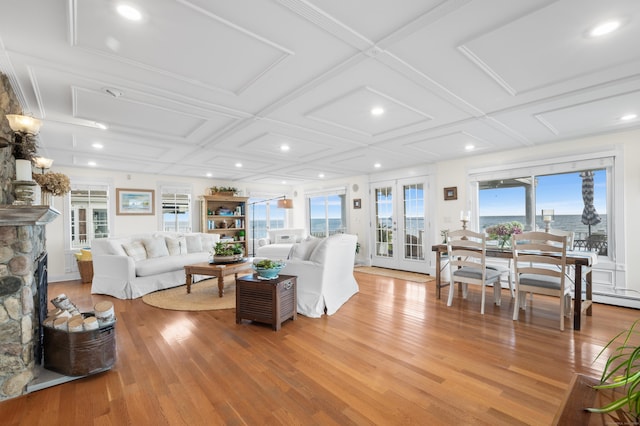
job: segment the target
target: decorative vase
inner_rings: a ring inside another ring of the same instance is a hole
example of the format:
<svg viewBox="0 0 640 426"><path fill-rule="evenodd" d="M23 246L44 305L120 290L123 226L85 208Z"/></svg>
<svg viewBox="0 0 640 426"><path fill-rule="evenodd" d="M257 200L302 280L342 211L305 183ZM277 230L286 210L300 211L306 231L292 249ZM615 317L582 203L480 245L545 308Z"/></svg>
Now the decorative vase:
<svg viewBox="0 0 640 426"><path fill-rule="evenodd" d="M51 206L52 202L53 196L51 192L42 190L41 193L41 205L44 205Z"/></svg>
<svg viewBox="0 0 640 426"><path fill-rule="evenodd" d="M499 240L498 244L500 249L509 248L511 245L511 236L507 236L505 237L501 237Z"/></svg>

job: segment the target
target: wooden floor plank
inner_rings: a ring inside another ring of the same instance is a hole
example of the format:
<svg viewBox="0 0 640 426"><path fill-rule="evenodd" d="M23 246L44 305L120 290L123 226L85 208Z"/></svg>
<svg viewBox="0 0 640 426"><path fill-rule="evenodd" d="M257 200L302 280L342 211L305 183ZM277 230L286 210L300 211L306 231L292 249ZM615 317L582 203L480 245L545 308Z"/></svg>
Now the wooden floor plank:
<svg viewBox="0 0 640 426"><path fill-rule="evenodd" d="M90 293L90 286L72 282L50 284L50 298L65 292L83 311L89 311L99 300L112 300L116 311L117 362L110 371L0 402L2 425L63 424L119 425L124 424L221 424L234 425L257 424L425 424L550 425L575 372L597 377L604 363L593 359L611 337L637 319L637 310L596 304L592 317L582 316L582 331L574 332L568 319L565 332L557 330L556 299L537 296L518 322L512 320L513 301L505 289L500 307L487 304L485 316L479 313L480 293L472 286L467 301L457 297L452 307L446 307L446 299L435 299L433 283L423 284L355 272L361 290L333 316L314 319L301 316L295 321L286 321L278 333L268 326L246 322L235 324L235 310L192 312L169 311L149 306L140 300L120 300Z"/></svg>

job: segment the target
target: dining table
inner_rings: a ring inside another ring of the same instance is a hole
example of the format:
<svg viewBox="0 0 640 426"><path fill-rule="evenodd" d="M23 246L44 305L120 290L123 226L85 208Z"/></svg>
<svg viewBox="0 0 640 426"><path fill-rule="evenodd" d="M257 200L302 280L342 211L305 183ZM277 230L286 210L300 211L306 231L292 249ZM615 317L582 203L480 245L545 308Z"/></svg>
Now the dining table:
<svg viewBox="0 0 640 426"><path fill-rule="evenodd" d="M566 264L574 267L575 273L574 278L575 284L574 295L573 330L580 330L581 326L581 316L584 311L588 316L592 316L592 274L591 269L593 265L597 264L597 253L586 251L567 251L566 258ZM450 285L449 281L442 283L441 279L443 267L441 259L447 255L447 244L437 244L432 246L432 250L436 256L435 275L436 289L436 298L441 299L441 289ZM513 259L513 251L509 248L502 248L495 246L486 246L486 257L506 259ZM585 284L585 300L582 299L582 290L583 280Z"/></svg>

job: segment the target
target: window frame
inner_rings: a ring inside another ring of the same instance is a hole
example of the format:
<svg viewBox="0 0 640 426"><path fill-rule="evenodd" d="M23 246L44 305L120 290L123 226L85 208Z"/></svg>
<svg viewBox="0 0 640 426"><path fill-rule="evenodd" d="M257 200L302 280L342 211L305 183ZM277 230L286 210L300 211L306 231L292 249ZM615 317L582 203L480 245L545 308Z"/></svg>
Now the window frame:
<svg viewBox="0 0 640 426"><path fill-rule="evenodd" d="M81 247L74 247L72 244L72 231L71 227L73 224L71 220L72 212L71 197L72 191L85 189L96 190L104 190L107 195L107 229L108 227L107 237L114 235L114 225L115 221L114 208L112 208L113 192L113 186L112 182L104 180L91 180L80 178L76 178L70 177L71 185L71 191L64 196L64 232L64 242L66 250L73 252L79 251ZM82 247L90 247L92 239L85 242Z"/></svg>
<svg viewBox="0 0 640 426"><path fill-rule="evenodd" d="M164 218L163 206L164 194L182 194L190 196L188 204L190 218L189 223L188 230L180 231L177 227L175 232L192 232L194 228L194 225L198 209L194 208L194 204L193 187L190 185L182 185L173 183L169 184L161 183L158 186L157 193L159 194L157 202L157 211L159 212L158 219L158 225L160 230L164 230L165 221Z"/></svg>
<svg viewBox="0 0 640 426"><path fill-rule="evenodd" d="M606 169L607 177L607 229L609 249L607 255L599 256L599 264L616 263L624 262L624 253L622 249L625 245L623 191L624 177L623 162L615 160L621 157L620 149L615 150L582 154L569 157L557 157L510 164L477 169L470 169L467 176L470 200L474 212L475 228L479 227L479 186L478 182L482 181L513 178L519 178L526 176L547 175L581 171L587 169Z"/></svg>
<svg viewBox="0 0 640 426"><path fill-rule="evenodd" d="M311 222L312 218L311 213L311 199L314 198L325 197L325 233L326 233L325 237L338 233L347 233L349 229L349 220L347 204L347 193L346 186L316 191L310 191L305 194L305 202L307 219L306 223L308 234L314 236ZM343 225L342 229L331 233L328 221L328 196L338 196L341 200L341 218Z"/></svg>

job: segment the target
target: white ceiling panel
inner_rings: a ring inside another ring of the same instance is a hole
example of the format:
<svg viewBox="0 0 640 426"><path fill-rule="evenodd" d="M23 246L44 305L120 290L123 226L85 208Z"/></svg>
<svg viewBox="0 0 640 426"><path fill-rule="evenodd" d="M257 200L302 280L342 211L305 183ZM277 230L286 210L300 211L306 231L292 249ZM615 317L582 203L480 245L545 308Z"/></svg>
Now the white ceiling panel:
<svg viewBox="0 0 640 426"><path fill-rule="evenodd" d="M475 64L486 72L509 93L513 95L549 86L595 73L605 68L615 68L640 59L640 49L630 49L640 38L640 26L624 24L640 18L640 2L621 2L633 7L626 11L622 27L615 36L596 38L589 36L589 31L603 20L616 18L621 8L614 2L586 2L574 0L570 1L558 1L465 42L459 47Z"/></svg>
<svg viewBox="0 0 640 426"><path fill-rule="evenodd" d="M0 17L0 71L6 74L25 112L45 121L39 139L40 153L54 159L54 166L96 167L121 172L203 177L209 172L214 180L291 185L402 168L410 169L437 161L640 127L640 118L619 123L622 114L640 114L640 50L634 48L640 38L640 1L634 0L482 0L408 0L397 3L381 0L338 2L323 0L237 0L229 3L200 0L128 0L128 4L141 8L144 19L139 22L124 21L115 11L116 2L97 0L25 0L4 3ZM597 23L619 19L620 29L597 40L584 35ZM369 113L374 106L384 107L385 113L375 118ZM107 130L98 130L96 122L109 125ZM290 146L287 152L280 151L282 143Z"/></svg>

